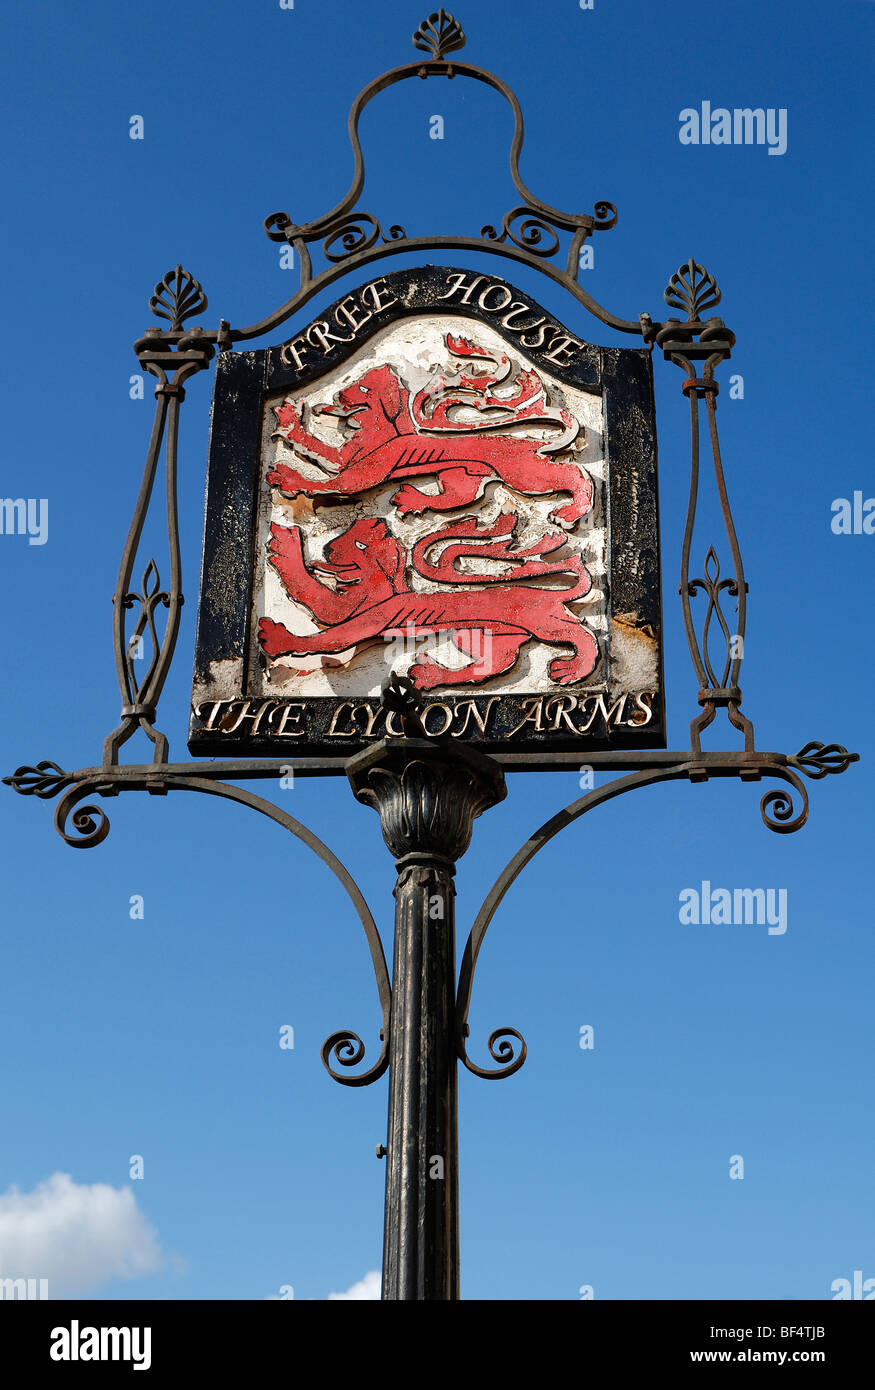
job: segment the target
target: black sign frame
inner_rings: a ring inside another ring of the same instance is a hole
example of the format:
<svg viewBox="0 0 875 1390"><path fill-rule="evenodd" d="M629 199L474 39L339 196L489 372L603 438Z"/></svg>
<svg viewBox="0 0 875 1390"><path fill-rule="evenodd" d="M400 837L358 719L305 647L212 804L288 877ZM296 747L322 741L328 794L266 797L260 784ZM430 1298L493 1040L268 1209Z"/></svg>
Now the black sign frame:
<svg viewBox="0 0 875 1390"><path fill-rule="evenodd" d="M609 467L608 505L609 612L657 644L657 689L631 692L623 706L593 691L572 715L544 707L552 692L491 696L476 693L424 696L423 723L430 739L452 735L503 761L505 755L526 755L525 765L539 771L562 765L550 756L611 750L665 747L656 430L651 351L597 346L579 340L533 299L502 278L456 267L428 266L377 276L334 303L297 335L274 347L218 355L211 417L200 594L195 651L194 689L188 747L195 756L286 757L297 767L317 758L320 772L343 772L349 755L402 730L374 696L357 701L338 697L250 696L251 621L265 398L318 381L378 332L406 316L458 311L488 324L520 356L575 388L603 396L604 453ZM210 699L211 665L217 662L238 663L240 675L230 696L225 685ZM516 331L507 310L510 296L541 324L536 332ZM464 709L473 701L486 730ZM433 705L443 706L438 717L428 715Z"/></svg>

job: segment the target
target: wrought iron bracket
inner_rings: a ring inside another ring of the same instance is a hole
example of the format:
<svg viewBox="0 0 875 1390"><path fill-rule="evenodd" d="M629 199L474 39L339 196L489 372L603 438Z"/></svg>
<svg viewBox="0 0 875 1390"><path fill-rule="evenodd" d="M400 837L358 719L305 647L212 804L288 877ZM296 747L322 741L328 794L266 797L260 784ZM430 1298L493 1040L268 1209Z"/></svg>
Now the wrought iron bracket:
<svg viewBox="0 0 875 1390"><path fill-rule="evenodd" d="M801 829L809 817L809 799L801 774L815 781L844 771L860 756L839 745L811 741L794 756L768 752L673 752L593 754L589 761L594 770L634 769L572 802L533 833L498 876L477 915L463 954L456 994L456 1053L468 1070L488 1080L511 1076L526 1059L526 1040L514 1027L493 1029L486 1044L497 1068L480 1067L467 1056L468 1017L476 963L488 928L505 894L528 863L550 840L589 811L626 792L664 781L736 777L745 782L777 777L791 787L769 789L759 802L765 826L782 835ZM268 800L221 779L230 778L278 779L289 764L282 762L187 763L92 767L69 772L47 759L34 766L24 765L2 781L20 794L49 799L64 793L55 811L55 826L65 843L76 848L93 848L106 839L111 821L101 806L79 804L90 796L113 797L126 790L162 795L179 790L200 792L233 800L269 817L307 845L334 874L347 893L362 924L370 952L382 1015L381 1050L377 1061L365 1072L346 1075L333 1069L331 1059L346 1069L362 1062L366 1050L359 1035L347 1029L332 1033L322 1046L322 1059L331 1076L343 1084L360 1087L381 1077L388 1067L391 1041L391 989L383 947L372 914L348 870L312 831ZM475 757L456 741L400 738L350 760L350 776L361 800L374 797L363 777L371 763L386 759L382 749L390 746L403 781L404 768L427 754L430 760L444 748L449 756ZM397 835L404 835L403 797L399 802ZM405 702L408 717L415 714L415 704ZM384 698L399 698L393 689Z"/></svg>
<svg viewBox="0 0 875 1390"><path fill-rule="evenodd" d="M476 1068L467 1057L464 1043L468 1035L468 1016L476 964L488 928L509 888L539 851L559 833L596 807L632 790L666 781L685 780L702 783L712 777L737 777L743 781L758 781L767 776L785 781L791 790L779 787L765 792L759 804L764 825L775 833L787 834L802 829L809 816L808 792L799 774L818 780L830 773L840 773L859 758L839 745L810 742L794 756L759 752L700 752L635 755L636 770L592 790L557 813L534 832L503 869L490 890L474 922L463 955L457 993L457 1032L459 1056L469 1070L486 1079L499 1079L514 1074L525 1062L526 1044L517 1029L503 1028L493 1031L488 1040L489 1052L501 1065L495 1069ZM520 1052L515 1055L510 1037L520 1042ZM496 1049L495 1044L500 1037L506 1040ZM798 795L799 805L794 804L793 791Z"/></svg>
<svg viewBox="0 0 875 1390"><path fill-rule="evenodd" d="M320 291L342 277L384 258L409 252L462 250L497 255L522 263L560 284L605 326L652 341L665 325L642 313L636 320L619 316L597 302L579 283L581 247L595 233L612 229L619 219L616 207L605 199L596 200L591 213L570 213L554 207L536 195L523 180L518 168L525 134L521 104L510 86L494 73L476 65L448 59L467 42L461 26L453 16L441 10L425 19L413 37L414 46L427 58L399 66L380 75L361 90L349 110L348 131L355 166L347 194L330 210L310 222L298 223L284 210L270 214L263 225L270 240L293 247L300 273L299 289L285 303L256 323L236 328L223 318L215 330L197 330L200 340L224 350L275 331ZM393 222L386 229L378 216L356 206L365 185L365 164L358 131L361 114L377 95L398 83L412 79L470 78L495 90L511 109L515 125L509 151L509 171L519 201L503 214L499 224L485 224L478 234L409 236L401 223ZM178 294L174 275L187 275L178 267L157 287L151 303L154 312L170 321L169 329L149 331L154 348L183 346L182 321L207 305L199 285L189 275L183 292ZM315 266L311 250L318 242L319 266Z"/></svg>
<svg viewBox="0 0 875 1390"><path fill-rule="evenodd" d="M270 801L246 789L223 782L223 776L280 778L288 764L271 765L270 771L243 763L221 767L192 763L90 767L67 773L48 759L34 766L24 766L2 781L20 793L46 799L64 793L55 810L54 825L66 844L79 849L93 848L106 840L111 822L103 807L81 803L92 796L113 797L124 791L145 791L156 796L175 791L198 792L231 800L264 814L302 842L327 866L344 889L362 923L375 976L382 1018L380 1034L382 1046L378 1059L366 1072L349 1075L333 1070L331 1057L346 1069L360 1063L366 1050L359 1036L348 1029L333 1033L322 1046L322 1060L333 1078L345 1085L360 1086L374 1081L385 1072L388 1062L391 989L382 943L373 916L355 880L329 847L311 830Z"/></svg>
<svg viewBox="0 0 875 1390"><path fill-rule="evenodd" d="M167 737L156 727L157 707L175 649L183 600L176 491L178 422L186 381L235 344L262 336L284 323L325 285L377 259L407 251L450 248L504 255L557 281L604 325L634 335L685 371L682 388L691 410L691 467L689 500L681 554L680 593L685 630L698 685L699 714L691 721L690 751L587 754L592 769L624 774L567 806L531 836L498 877L476 919L463 957L457 990L456 1049L466 1068L483 1077L509 1076L525 1061L525 1042L515 1029L495 1029L486 1044L497 1068L481 1068L467 1056L468 1013L475 966L487 928L510 885L543 845L587 811L627 791L662 781L732 776L748 782L772 775L790 786L766 792L760 806L765 826L781 834L798 830L808 818L808 797L800 774L816 779L845 770L858 757L838 744L809 743L795 756L756 751L752 723L741 710L741 679L748 589L726 487L717 433L715 368L730 357L736 338L719 317L705 317L722 299L715 278L692 258L673 275L663 295L668 306L687 314L657 322L644 312L635 320L618 317L596 302L578 283L579 252L587 237L616 225L615 206L600 200L591 214L567 214L536 197L518 172L524 129L521 105L508 85L485 69L451 59L465 44L464 31L453 17L441 10L422 22L412 41L426 58L388 71L360 91L348 115L355 170L348 193L332 210L310 222L296 225L286 212L272 214L265 223L268 237L294 246L302 272L299 290L284 305L253 325L236 330L223 318L216 330L185 325L208 306L200 283L178 264L155 287L149 307L168 327L150 329L134 344L142 369L156 379L155 417L137 501L122 556L114 598L113 642L122 704L119 724L105 740L102 765L68 772L49 760L19 768L3 781L20 793L46 799L62 794L54 821L66 844L83 849L102 843L110 828L103 808L83 803L91 795L108 798L130 789L161 795L182 789L221 796L260 811L308 845L334 873L349 895L367 936L382 1014L382 1051L366 1072L346 1076L332 1067L351 1068L362 1062L365 1047L356 1033L336 1031L323 1044L322 1059L334 1078L353 1087L376 1079L389 1066L391 991L382 944L371 912L347 870L318 837L271 802L222 779L276 779L287 764L268 760L210 763L169 763ZM520 202L478 235L411 237L396 223L385 236L378 218L355 208L364 185L364 162L357 129L363 110L379 92L413 77L470 78L499 92L515 116L509 157L511 177ZM690 579L690 559L700 489L699 406L705 402L716 486L732 560L732 575L723 575L714 545L707 548L703 577ZM133 578L162 448L165 452L166 522L170 577L165 588L153 557L145 563L138 588ZM384 690L384 701L398 712L411 755L423 731L409 681L393 676ZM720 708L744 735L744 752L702 752L701 735ZM152 763L119 766L119 750L140 728L155 747ZM701 592L708 600L700 631L695 624L691 599ZM737 600L737 618L731 626L721 606L725 595ZM310 247L319 241L326 266L314 273ZM511 754L498 761L507 771L528 762ZM561 251L560 234L567 236L565 268L552 261ZM553 758L556 765L577 765L577 756ZM320 760L311 760L301 773L320 772ZM146 660L142 677L134 664Z"/></svg>

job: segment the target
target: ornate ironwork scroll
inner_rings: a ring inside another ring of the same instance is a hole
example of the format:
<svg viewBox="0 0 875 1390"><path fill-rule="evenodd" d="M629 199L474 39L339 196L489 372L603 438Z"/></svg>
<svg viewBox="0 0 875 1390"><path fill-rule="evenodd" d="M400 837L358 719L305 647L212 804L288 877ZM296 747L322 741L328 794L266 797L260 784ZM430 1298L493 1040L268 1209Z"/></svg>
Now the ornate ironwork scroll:
<svg viewBox="0 0 875 1390"><path fill-rule="evenodd" d="M462 959L457 994L457 1044L460 1058L471 1071L488 1078L508 1076L523 1066L527 1047L516 1029L498 1029L489 1038L489 1050L498 1061L512 1056L512 1045L505 1043L503 1053L493 1050L493 1041L503 1034L512 1035L522 1043L519 1056L494 1072L473 1066L467 1058L464 1041L468 1035L468 1015L477 961L487 931L508 890L537 853L557 835L588 812L626 792L661 782L679 780L702 781L712 777L737 776L747 781L773 776L787 783L791 789L773 788L761 797L760 808L764 826L779 834L796 832L806 823L809 811L808 794L799 772L814 780L843 772L859 757L838 745L809 742L795 757L771 753L711 753L682 755L671 753L635 757L635 762L652 764L596 788L563 809L534 832L503 869L487 895L470 932Z"/></svg>
<svg viewBox="0 0 875 1390"><path fill-rule="evenodd" d="M736 338L719 317L703 318L705 312L720 303L721 293L713 276L691 259L673 275L663 295L668 306L687 310L686 322L671 317L660 327L645 325L645 340L660 345L666 357L687 373L682 388L691 405L691 466L689 499L682 547L680 592L687 642L700 686L698 697L702 712L691 722L691 747L700 751L701 731L714 721L717 709L724 707L732 724L744 733L746 751L755 749L753 724L740 709L742 697L739 680L745 640L747 591L741 554L728 496L720 450L716 417L716 398L719 388L713 374L717 365L729 357ZM733 566L732 577L723 577L716 548L711 544L705 558L704 577L690 579L690 558L700 490L700 432L699 401L705 399L716 487ZM697 628L690 600L701 591L708 599L700 632ZM725 595L737 600L737 615L732 632L721 603ZM725 648L718 658L711 643L722 643ZM693 364L699 360L705 362L699 377Z"/></svg>
<svg viewBox="0 0 875 1390"><path fill-rule="evenodd" d="M563 286L602 322L622 332L640 334L641 322L620 318L597 303L579 284L580 251L586 240L595 232L613 229L618 217L616 206L604 199L596 201L592 214L565 213L538 198L523 181L518 167L525 133L522 111L514 92L501 78L480 67L448 59L466 44L464 32L454 17L441 9L423 21L413 38L414 46L428 55L427 61L404 65L383 74L359 93L350 110L348 126L354 161L353 180L345 197L323 217L299 225L285 212L272 213L264 223L270 240L289 243L295 250L301 270L300 290L275 314L248 329L227 330L222 346L265 334L340 275L390 255L425 249L462 249L502 255L534 267ZM361 114L375 95L408 78L463 77L481 82L498 92L511 108L515 122L509 154L510 177L522 201L502 215L500 228L487 223L477 235L409 237L404 227L394 222L385 233L377 216L356 207L365 182L364 160L358 132ZM310 247L319 242L326 269L314 271ZM564 267L549 263L562 255L562 234L568 233Z"/></svg>
<svg viewBox="0 0 875 1390"><path fill-rule="evenodd" d="M275 778L283 766L273 760L170 764L166 736L156 727L157 705L176 646L183 597L176 495L179 409L186 381L235 344L263 336L284 323L324 286L367 264L406 251L456 249L506 256L533 268L562 286L604 325L638 337L684 370L691 415L690 493L681 553L681 606L702 711L691 722L691 749L680 752L616 752L588 755L592 767L624 774L560 811L528 840L499 876L477 916L462 960L457 997L455 1052L468 1069L482 1077L511 1076L525 1061L526 1044L516 1028L495 1028L486 1042L496 1068L481 1067L467 1056L468 1015L475 968L488 926L512 882L546 842L591 809L629 790L663 781L737 777L746 782L773 776L784 784L763 794L760 813L767 828L783 835L802 828L809 813L803 776L816 780L844 771L858 757L837 744L807 743L795 756L755 751L753 726L740 707L747 587L724 476L717 431L715 367L729 358L736 337L712 311L722 298L714 277L692 258L672 276L663 298L687 317L655 321L645 312L633 320L617 316L596 302L578 283L580 249L592 234L615 226L617 210L609 201L596 202L592 214L568 214L539 199L521 179L519 167L524 131L520 103L502 78L452 57L466 44L463 30L453 16L440 9L421 23L412 42L424 59L392 69L371 82L356 96L348 118L354 164L352 184L340 202L320 218L298 225L283 211L266 219L267 236L295 248L301 270L300 289L280 307L249 327L235 328L224 318L214 330L184 325L208 306L201 284L178 264L156 284L149 308L167 327L149 329L134 345L141 367L157 380L155 420L114 596L114 651L122 705L120 725L106 738L102 765L68 772L50 760L19 768L3 781L21 794L47 799L60 795L54 823L67 844L83 849L99 845L109 832L109 818L92 800L134 789L161 796L172 790L199 791L228 798L268 816L310 847L341 881L363 925L373 965L382 1015L381 1055L365 1073L344 1074L364 1058L364 1043L349 1029L333 1033L322 1046L323 1061L333 1077L347 1085L365 1085L387 1070L390 1046L391 992L383 949L372 915L347 870L312 832L267 800L220 779ZM356 207L364 185L364 162L357 128L363 110L380 91L412 78L466 77L491 87L508 103L515 119L508 164L519 201L478 235L410 237L398 221L385 227L375 215ZM704 399L716 483L732 568L726 574L715 544L706 551L703 576L690 578L690 561L700 488L700 412ZM165 453L165 513L169 574L165 583L155 558L138 555L162 449ZM411 743L411 761L424 731L406 679L393 676L383 696ZM743 752L702 752L700 736L721 707L746 739ZM119 766L119 750L140 727L155 746L152 763ZM318 243L325 266L314 272L310 248ZM727 617L726 599L737 603L737 618ZM575 754L555 757L571 766Z"/></svg>
<svg viewBox="0 0 875 1390"><path fill-rule="evenodd" d="M192 791L228 799L262 813L305 844L330 869L350 899L364 930L376 981L381 1012L381 1052L376 1062L364 1073L348 1075L335 1071L330 1062L332 1056L343 1067L352 1067L364 1059L365 1047L358 1035L346 1029L333 1033L322 1047L322 1061L334 1079L348 1086L367 1085L383 1074L388 1064L391 987L382 943L373 916L355 880L329 847L311 830L270 801L247 790L218 780L224 775L280 778L285 764L265 766L242 763L237 765L153 764L90 768L68 773L53 762L43 761L35 767L23 766L2 781L21 794L47 799L65 792L55 810L54 824L65 843L79 849L94 848L105 840L110 830L110 819L101 806L79 804L90 796L113 797L124 791L137 790L165 796L169 791Z"/></svg>
<svg viewBox="0 0 875 1390"><path fill-rule="evenodd" d="M155 315L170 321L170 330L151 329L134 345L141 367L157 379L155 418L140 489L124 549L114 598L114 644L116 668L122 697L121 724L106 738L103 763L110 767L118 762L118 750L140 726L155 746L154 763L166 763L168 755L167 737L155 728L157 703L175 650L183 600L177 505L177 457L179 406L185 396L184 381L207 366L215 353L211 342L200 328L183 331L183 322L207 306L207 300L199 283L178 265L157 284L149 306ZM166 523L170 570L169 588L162 589L157 564L150 558L144 569L139 592L131 586L144 524L149 510L162 443L166 453ZM150 652L144 676L137 678L135 662L144 657L144 639L148 639ZM155 619L159 605L167 610L163 631L159 636ZM132 631L128 631L127 614L138 605L138 617Z"/></svg>

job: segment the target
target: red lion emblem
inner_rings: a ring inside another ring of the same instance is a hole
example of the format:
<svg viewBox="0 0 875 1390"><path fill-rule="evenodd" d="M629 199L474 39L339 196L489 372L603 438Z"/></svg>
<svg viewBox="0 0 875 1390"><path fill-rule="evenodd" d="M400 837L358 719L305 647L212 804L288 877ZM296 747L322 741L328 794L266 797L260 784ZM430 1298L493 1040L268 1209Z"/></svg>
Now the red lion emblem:
<svg viewBox="0 0 875 1390"><path fill-rule="evenodd" d="M332 405L313 406L314 413L336 416L349 422L355 435L335 449L304 428L303 408L288 401L274 410L280 427L275 436L328 475L322 479L310 479L284 463L270 470L266 480L290 497L302 493L314 498L347 498L392 480L437 475L441 492L431 496L406 483L391 499L402 515L430 510L445 511L474 502L489 481L499 480L523 495L571 494L572 502L553 511L550 519L572 526L592 509L593 485L586 473L573 462L561 462L552 456L567 451L581 428L567 411L549 407L543 382L534 370L519 372L512 394L498 395L493 388L506 385L513 369L507 356L492 354L448 333L445 344L455 357L493 364L495 368L440 375L412 398L392 367L378 366L335 394ZM507 432L521 425L548 425L562 430L558 437L541 443ZM478 412L476 420L458 418L462 407Z"/></svg>
<svg viewBox="0 0 875 1390"><path fill-rule="evenodd" d="M306 566L300 528L272 524L269 559L290 599L305 605L326 631L298 636L270 618L259 620L259 641L267 656L325 654L363 647L406 628L420 634L451 631L456 645L475 660L462 670L452 670L423 657L408 671L418 688L481 682L512 668L524 643L533 640L574 649L571 658L554 658L549 667L551 679L561 684L579 681L591 674L599 655L595 639L564 607L589 592L592 580L578 556L552 561L531 558L551 553L566 542L562 532L547 532L524 551L512 548L517 515L505 512L491 527L479 528L475 517L464 517L419 539L412 550L412 565L421 576L442 582L479 586L472 591L416 592L406 583L406 553L381 519L358 520L326 547L323 558ZM518 568L495 576L466 573L457 569L458 560L473 556L514 564ZM562 573L573 576L573 584L563 589L513 586L515 581ZM336 588L316 577L321 572L334 577ZM431 562L428 554L443 544L441 553Z"/></svg>

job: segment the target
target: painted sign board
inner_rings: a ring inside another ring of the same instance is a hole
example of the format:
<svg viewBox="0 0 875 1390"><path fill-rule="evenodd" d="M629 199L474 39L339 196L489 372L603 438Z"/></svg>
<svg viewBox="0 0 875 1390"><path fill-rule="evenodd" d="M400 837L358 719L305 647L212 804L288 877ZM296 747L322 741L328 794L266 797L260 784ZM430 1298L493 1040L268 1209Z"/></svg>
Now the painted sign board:
<svg viewBox="0 0 875 1390"><path fill-rule="evenodd" d="M459 738L491 754L528 753L534 766L549 767L552 754L664 745L655 430L650 353L589 345L503 279L447 267L426 267L377 277L342 298L283 344L259 351L223 353L218 359L211 427L201 588L189 746L193 754L339 760L402 728L380 702L380 688L392 673L407 676L421 693L426 736Z"/></svg>

